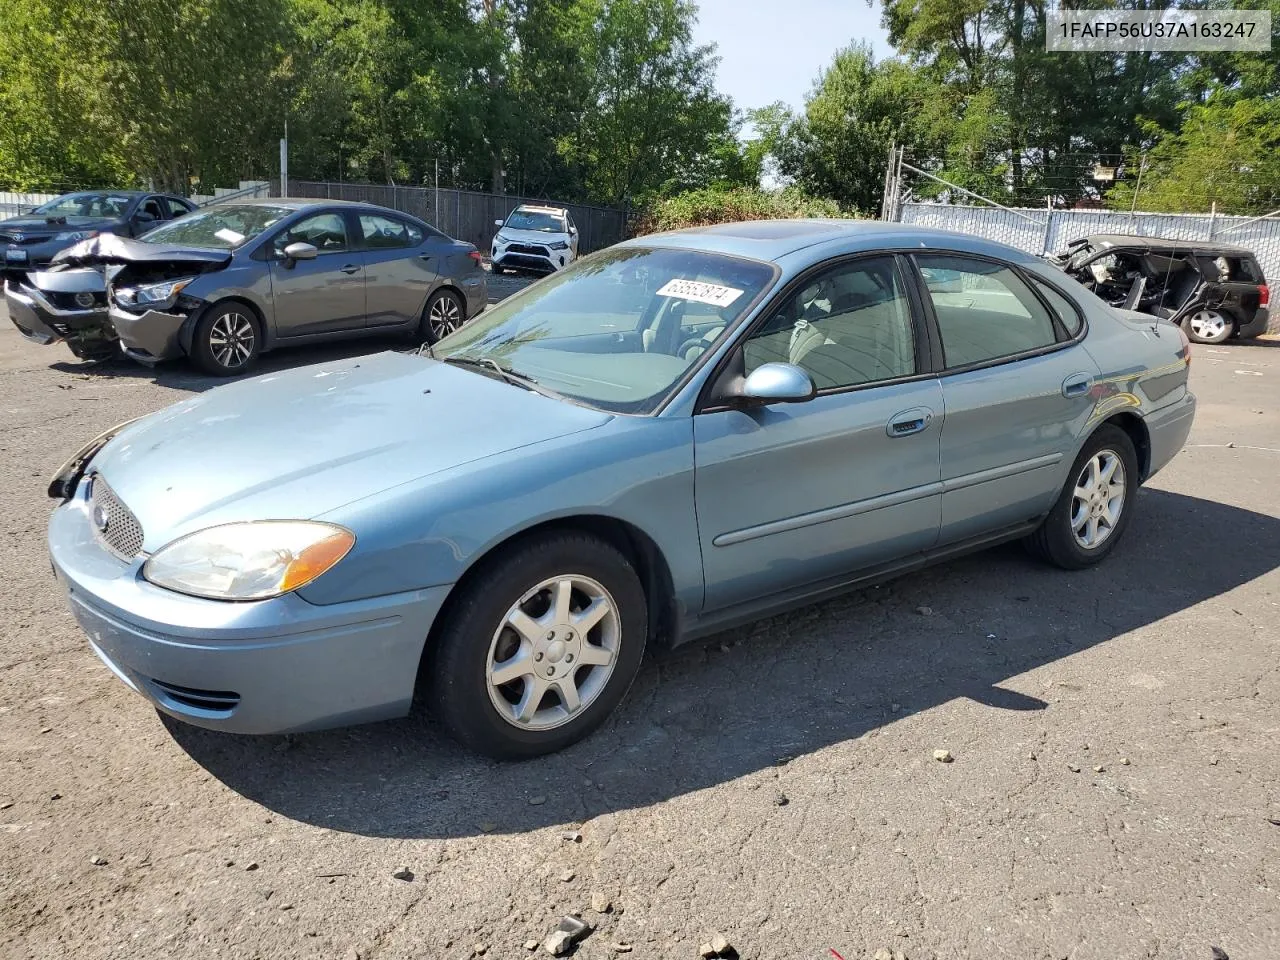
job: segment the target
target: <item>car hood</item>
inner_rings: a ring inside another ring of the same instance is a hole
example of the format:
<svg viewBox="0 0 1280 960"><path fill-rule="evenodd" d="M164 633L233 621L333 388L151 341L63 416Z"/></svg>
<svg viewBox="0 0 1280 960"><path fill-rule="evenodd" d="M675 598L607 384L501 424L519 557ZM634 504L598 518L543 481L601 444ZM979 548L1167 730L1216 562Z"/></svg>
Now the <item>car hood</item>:
<svg viewBox="0 0 1280 960"><path fill-rule="evenodd" d="M119 225L121 221L117 218L105 218L81 216L54 217L50 218L42 215L17 217L0 220L0 230L33 234L52 234L80 229L103 229Z"/></svg>
<svg viewBox="0 0 1280 960"><path fill-rule="evenodd" d="M610 415L542 396L477 372L409 354L389 352L261 376L211 390L152 415L123 430L90 464L137 516L145 532L144 551L152 552L178 536L215 524L246 520L315 517L391 487L459 465L604 424Z"/></svg>
<svg viewBox="0 0 1280 960"><path fill-rule="evenodd" d="M503 227L497 232L509 240L525 243L535 243L546 244L558 241L566 241L570 238L568 233L560 232L548 232L532 230L525 230Z"/></svg>
<svg viewBox="0 0 1280 960"><path fill-rule="evenodd" d="M52 263L65 263L78 266L178 263L197 265L208 269L227 264L233 257L231 250L173 244L151 243L111 234L104 234L97 237L78 242L54 255Z"/></svg>

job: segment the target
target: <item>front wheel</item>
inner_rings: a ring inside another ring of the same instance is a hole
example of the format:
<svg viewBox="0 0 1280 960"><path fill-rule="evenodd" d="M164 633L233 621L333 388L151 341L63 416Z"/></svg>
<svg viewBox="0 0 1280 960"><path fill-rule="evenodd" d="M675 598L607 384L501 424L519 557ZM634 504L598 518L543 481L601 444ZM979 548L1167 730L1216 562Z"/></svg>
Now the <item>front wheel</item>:
<svg viewBox="0 0 1280 960"><path fill-rule="evenodd" d="M477 751L499 759L521 759L553 752L580 740L601 724L623 698L638 670L647 638L647 607L641 582L628 559L610 544L589 535L569 532L530 539L485 564L464 585L425 659L420 684L432 710L459 741Z"/></svg>
<svg viewBox="0 0 1280 960"><path fill-rule="evenodd" d="M192 342L192 357L198 366L207 373L223 377L243 374L253 367L260 355L262 338L260 325L253 311L244 304L233 302L216 306L205 315L197 325Z"/></svg>
<svg viewBox="0 0 1280 960"><path fill-rule="evenodd" d="M1137 458L1132 441L1124 431L1115 426L1104 425L1089 438L1073 465L1060 496L1040 527L1025 541L1032 554L1065 569L1081 569L1098 563L1114 549L1130 520L1139 480Z"/></svg>
<svg viewBox="0 0 1280 960"><path fill-rule="evenodd" d="M1206 344L1219 344L1229 339L1234 330L1234 324L1230 317L1218 310L1204 309L1197 311L1184 319L1182 325L1189 338L1194 342Z"/></svg>
<svg viewBox="0 0 1280 960"><path fill-rule="evenodd" d="M440 290L431 295L425 308L420 325L420 335L425 342L433 344L458 329L465 321L465 310L459 297L450 290Z"/></svg>

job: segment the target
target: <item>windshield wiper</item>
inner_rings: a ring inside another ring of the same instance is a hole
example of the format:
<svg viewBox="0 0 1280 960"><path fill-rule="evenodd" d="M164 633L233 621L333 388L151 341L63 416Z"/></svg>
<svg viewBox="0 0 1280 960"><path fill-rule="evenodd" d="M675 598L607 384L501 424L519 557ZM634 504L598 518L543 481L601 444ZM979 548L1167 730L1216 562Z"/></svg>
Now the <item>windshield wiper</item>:
<svg viewBox="0 0 1280 960"><path fill-rule="evenodd" d="M459 355L442 358L442 362L481 368L494 371L506 382L554 399L564 399L563 395L542 386L533 378L502 365L490 357L476 357Z"/></svg>

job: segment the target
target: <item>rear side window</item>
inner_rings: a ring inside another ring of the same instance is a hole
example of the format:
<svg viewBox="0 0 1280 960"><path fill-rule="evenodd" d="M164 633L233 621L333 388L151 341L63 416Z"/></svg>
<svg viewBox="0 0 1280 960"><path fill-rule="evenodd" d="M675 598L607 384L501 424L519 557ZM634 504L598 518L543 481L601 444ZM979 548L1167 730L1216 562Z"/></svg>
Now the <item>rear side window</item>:
<svg viewBox="0 0 1280 960"><path fill-rule="evenodd" d="M1013 270L1002 264L977 258L942 255L920 255L916 259L931 298L941 336L945 361L948 368L960 367L1024 353L1055 344L1057 338L1052 318L1042 302Z"/></svg>
<svg viewBox="0 0 1280 960"><path fill-rule="evenodd" d="M1035 277L1031 276L1032 282L1053 308L1068 334L1073 337L1079 333L1083 325L1083 318L1078 308L1064 295L1048 284Z"/></svg>
<svg viewBox="0 0 1280 960"><path fill-rule="evenodd" d="M400 220L373 214L361 214L359 218L364 242L371 249L403 248L417 245L423 241L422 231L412 225Z"/></svg>

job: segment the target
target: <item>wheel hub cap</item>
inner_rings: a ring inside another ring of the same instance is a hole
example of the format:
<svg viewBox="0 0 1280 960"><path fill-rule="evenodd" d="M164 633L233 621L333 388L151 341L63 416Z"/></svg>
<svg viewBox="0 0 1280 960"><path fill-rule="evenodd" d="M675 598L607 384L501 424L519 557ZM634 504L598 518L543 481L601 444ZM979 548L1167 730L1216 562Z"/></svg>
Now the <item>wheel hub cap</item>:
<svg viewBox="0 0 1280 960"><path fill-rule="evenodd" d="M491 703L506 722L523 729L549 730L568 722L600 696L611 675L620 649L620 620L614 600L600 583L584 575L566 575L541 582L510 608L491 640L487 666L487 686Z"/></svg>
<svg viewBox="0 0 1280 960"><path fill-rule="evenodd" d="M1098 452L1082 467L1073 492L1070 521L1073 535L1078 545L1086 549L1096 549L1110 537L1118 523L1125 505L1126 490L1126 477L1123 462L1115 451L1107 449Z"/></svg>

